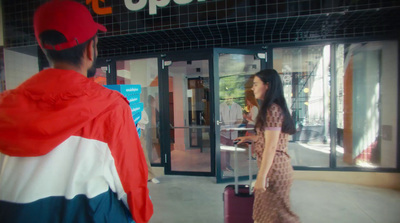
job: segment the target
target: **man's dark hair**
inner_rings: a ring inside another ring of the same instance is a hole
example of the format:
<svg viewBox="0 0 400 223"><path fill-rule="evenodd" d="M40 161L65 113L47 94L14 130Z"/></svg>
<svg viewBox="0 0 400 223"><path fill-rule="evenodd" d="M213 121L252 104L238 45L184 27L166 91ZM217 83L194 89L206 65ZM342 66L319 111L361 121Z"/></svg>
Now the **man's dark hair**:
<svg viewBox="0 0 400 223"><path fill-rule="evenodd" d="M43 49L46 56L50 61L55 62L65 62L73 65L80 66L84 51L86 47L90 41L95 39L96 35L87 41L74 47L59 51L55 50ZM67 41L64 35L57 31L53 30L49 30L41 33L39 37L42 43L42 45L47 44L52 45L56 45Z"/></svg>

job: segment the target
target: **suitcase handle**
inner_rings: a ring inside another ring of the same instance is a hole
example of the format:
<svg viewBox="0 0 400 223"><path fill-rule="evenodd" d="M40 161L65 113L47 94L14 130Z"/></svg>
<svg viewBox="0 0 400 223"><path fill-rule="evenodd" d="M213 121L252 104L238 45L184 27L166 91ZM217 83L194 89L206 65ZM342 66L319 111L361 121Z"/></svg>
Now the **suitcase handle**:
<svg viewBox="0 0 400 223"><path fill-rule="evenodd" d="M252 197L253 195L249 193L241 191L237 192L239 193L235 193L235 196L242 197ZM239 189L244 189L249 188L250 191L250 186L245 185L247 186L245 186L241 185L240 184ZM228 185L227 188L229 187L230 188L235 188L235 186L233 185ZM224 198L223 199L224 201Z"/></svg>
<svg viewBox="0 0 400 223"><path fill-rule="evenodd" d="M239 141L233 141L235 149L234 154L234 165L235 167L233 173L234 171L234 180L235 194L239 196L238 179L238 174L237 170L238 168L237 149L237 145ZM253 192L251 187L252 183L252 176L251 153L251 149L252 143L250 142L243 142L249 144L248 151L249 177L249 192L248 196L252 196L252 194Z"/></svg>

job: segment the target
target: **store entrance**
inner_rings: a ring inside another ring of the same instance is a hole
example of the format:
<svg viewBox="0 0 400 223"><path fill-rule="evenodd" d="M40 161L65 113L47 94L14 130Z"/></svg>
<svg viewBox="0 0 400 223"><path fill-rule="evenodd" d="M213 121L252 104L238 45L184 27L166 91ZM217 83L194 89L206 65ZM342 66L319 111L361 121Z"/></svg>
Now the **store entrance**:
<svg viewBox="0 0 400 223"><path fill-rule="evenodd" d="M140 84L142 89L140 100L148 117L148 122L142 130L142 147L148 156L152 166L164 167L165 174L204 176L217 176L217 182L227 182L232 180L232 171L228 168L230 152L225 150L230 146L224 145L225 141L221 142L221 132L227 131L227 120L221 113L221 105L231 98L239 106L238 121L233 128L246 128L242 108L246 108L245 99L245 93L251 83L250 77L265 66L265 51L259 50L218 49L195 51L155 55L153 57L112 60L98 67L95 79L104 84L104 77L107 77L107 84ZM241 170L247 170L244 166Z"/></svg>

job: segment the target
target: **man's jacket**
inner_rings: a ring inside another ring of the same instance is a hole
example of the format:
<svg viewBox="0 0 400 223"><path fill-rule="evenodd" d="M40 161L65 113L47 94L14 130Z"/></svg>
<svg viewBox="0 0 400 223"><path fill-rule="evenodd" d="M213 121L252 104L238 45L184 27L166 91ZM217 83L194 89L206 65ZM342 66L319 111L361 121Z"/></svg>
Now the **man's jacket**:
<svg viewBox="0 0 400 223"><path fill-rule="evenodd" d="M137 223L147 222L152 215L153 209L147 186L147 166L127 100L118 92L106 89L74 71L54 69L48 69L38 73L13 90L7 91L0 95L0 222L127 222L131 215Z"/></svg>

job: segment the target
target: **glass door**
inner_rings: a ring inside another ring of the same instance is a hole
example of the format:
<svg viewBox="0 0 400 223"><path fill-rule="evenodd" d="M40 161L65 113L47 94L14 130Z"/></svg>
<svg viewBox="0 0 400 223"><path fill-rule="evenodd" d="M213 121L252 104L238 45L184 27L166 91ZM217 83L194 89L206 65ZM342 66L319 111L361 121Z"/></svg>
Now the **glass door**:
<svg viewBox="0 0 400 223"><path fill-rule="evenodd" d="M159 96L159 84L158 77L159 65L158 67L159 57L154 57L150 58L142 58L116 61L116 84L121 85L141 85L141 94L136 96L128 97L127 100L131 103L138 103L143 105L143 111L141 112L140 119L141 127L139 128L140 134L140 140L145 153L152 166L162 166L163 164L160 134L160 119Z"/></svg>
<svg viewBox="0 0 400 223"><path fill-rule="evenodd" d="M163 91L164 107L168 112L165 119L168 123L167 128L169 137L168 142L169 148L166 155L166 174L200 175L209 176L214 175L213 158L214 150L210 144L212 136L210 129L211 120L210 85L210 61L208 58L190 57L184 58L169 56L164 60L164 65L169 66L166 68L168 78L164 79L168 83L168 87Z"/></svg>
<svg viewBox="0 0 400 223"><path fill-rule="evenodd" d="M237 154L237 166L234 165L234 149L233 140L239 136L250 134L255 134L253 130L256 115L253 111L258 111L258 103L251 89L253 81L253 75L266 67L266 52L261 50L216 49L214 49L214 73L215 115L215 120L216 138L215 142L216 152L217 182L225 182L233 180L233 172L235 168L238 172L239 178L247 178L249 174L249 160L248 151L249 147L244 145L239 146ZM251 167L253 175L257 173L257 164L255 159L250 158Z"/></svg>

